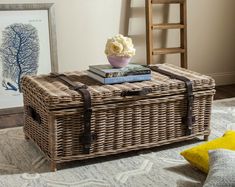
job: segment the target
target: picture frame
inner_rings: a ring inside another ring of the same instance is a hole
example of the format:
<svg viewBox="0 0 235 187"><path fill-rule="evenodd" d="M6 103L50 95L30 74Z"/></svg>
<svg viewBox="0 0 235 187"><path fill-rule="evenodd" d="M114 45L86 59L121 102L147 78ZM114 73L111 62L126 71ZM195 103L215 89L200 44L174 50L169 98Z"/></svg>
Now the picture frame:
<svg viewBox="0 0 235 187"><path fill-rule="evenodd" d="M31 74L46 74L52 72L58 72L57 40L56 37L55 8L55 3L33 3L29 4L0 4L0 75L0 79L2 87L0 91L0 121L2 116L6 116L23 114L23 106L17 103L15 107L13 102L9 108L7 101L8 94L5 94L4 90L18 90L20 94L20 81L16 82L15 74L18 74L18 80L20 80L20 76ZM16 37L16 31L20 31L21 35L23 32L28 37L32 37L28 41L21 45L22 46L29 45L28 49L22 47L21 51L16 47L12 50L12 46L18 46L19 41L23 41L26 37L21 40L19 36L14 42L8 40ZM13 53L15 54L17 50L21 56L15 57L15 62L24 64L24 71L20 71L15 69L21 69L17 66L12 69L13 60L6 64L5 60L9 61L14 57L5 57ZM23 101L22 94L17 95L14 99L18 102L17 97ZM8 37L14 30L14 37ZM4 79L10 79L9 83ZM6 103L1 105L1 96L2 98L2 103ZM23 59L26 55L28 59ZM12 71L15 73L8 75ZM9 101L14 97L9 97ZM7 64L11 64L8 68ZM22 51L26 52L24 55Z"/></svg>

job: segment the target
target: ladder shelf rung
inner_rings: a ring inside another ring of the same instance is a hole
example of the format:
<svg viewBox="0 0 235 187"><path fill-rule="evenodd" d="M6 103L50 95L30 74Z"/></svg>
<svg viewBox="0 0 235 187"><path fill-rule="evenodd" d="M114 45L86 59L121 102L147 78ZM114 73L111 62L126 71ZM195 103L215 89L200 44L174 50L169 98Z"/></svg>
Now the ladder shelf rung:
<svg viewBox="0 0 235 187"><path fill-rule="evenodd" d="M181 3L181 4L185 2L185 0L152 0L152 4L176 4Z"/></svg>
<svg viewBox="0 0 235 187"><path fill-rule="evenodd" d="M167 24L154 24L152 25L152 29L182 29L186 27L182 24L178 23L169 23Z"/></svg>
<svg viewBox="0 0 235 187"><path fill-rule="evenodd" d="M152 55L158 55L169 54L184 53L185 53L185 49L181 48L160 48L158 49L154 49L152 53L154 54Z"/></svg>

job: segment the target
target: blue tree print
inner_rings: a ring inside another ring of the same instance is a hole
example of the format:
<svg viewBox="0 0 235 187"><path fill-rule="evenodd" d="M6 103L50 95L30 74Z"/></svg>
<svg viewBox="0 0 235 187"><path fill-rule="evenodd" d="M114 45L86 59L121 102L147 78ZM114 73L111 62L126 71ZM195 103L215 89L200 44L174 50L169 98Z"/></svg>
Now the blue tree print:
<svg viewBox="0 0 235 187"><path fill-rule="evenodd" d="M36 28L30 24L15 23L8 26L3 30L2 36L2 44L0 48L0 57L2 61L2 78L3 76L2 86L7 90L12 90L21 92L20 82L21 76L28 75L37 74L39 59L39 54L40 50L38 33Z"/></svg>

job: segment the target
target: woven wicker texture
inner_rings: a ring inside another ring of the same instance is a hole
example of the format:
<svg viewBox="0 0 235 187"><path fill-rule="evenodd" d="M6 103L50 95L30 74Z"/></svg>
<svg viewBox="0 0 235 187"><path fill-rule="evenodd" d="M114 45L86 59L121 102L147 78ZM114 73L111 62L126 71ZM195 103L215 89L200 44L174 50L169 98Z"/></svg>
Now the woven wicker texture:
<svg viewBox="0 0 235 187"><path fill-rule="evenodd" d="M195 117L195 122L192 135L186 137L186 124L184 124L183 119L186 115L186 104L185 83L181 81L171 79L158 73L152 73L153 79L154 80L136 83L130 83L111 85L101 85L95 81L87 77L84 73L80 72L66 73L71 80L78 81L88 85L92 96L92 107L93 111L91 121L91 131L97 135L96 141L92 143L91 151L89 155L82 152L82 146L79 137L83 132L83 110L81 96L76 92L70 89L57 79L46 76L24 77L22 81L22 87L24 95L25 115L25 122L24 129L26 136L33 140L36 144L45 154L52 163L58 163L119 153L134 150L153 147L194 138L197 136L207 136L210 132L210 120L211 108L214 92L214 81L212 78L170 65L157 65L164 69L188 77L193 83L194 93L193 114ZM150 88L154 91L146 96L121 97L122 90L137 90L143 88ZM36 121L29 115L28 106L34 109L40 115L41 121Z"/></svg>
<svg viewBox="0 0 235 187"><path fill-rule="evenodd" d="M134 83L129 83L110 85L104 85L88 77L85 72L72 72L68 73L64 73L69 77L69 79L75 82L79 82L87 85L92 97L92 104L100 104L116 102L126 100L136 100L136 95L133 99L132 97L124 98L121 95L122 91L133 90L139 90L145 88L150 88L153 90L152 94L149 94L147 98L152 97L168 95L177 94L185 92L185 86L184 82L178 80L172 79L168 77L152 71L152 80ZM61 81L55 78L53 78L47 75L43 75L41 76L25 76L22 80L23 89L25 88L38 98L38 99L44 103L45 107L52 109L59 108L67 108L70 106L76 106L83 105L83 101L80 94L75 91L71 89ZM193 81L193 86L195 91L202 90L210 89L214 87L214 80L207 76L203 75L171 65L161 64L163 65L155 65L162 69L184 76L188 78Z"/></svg>

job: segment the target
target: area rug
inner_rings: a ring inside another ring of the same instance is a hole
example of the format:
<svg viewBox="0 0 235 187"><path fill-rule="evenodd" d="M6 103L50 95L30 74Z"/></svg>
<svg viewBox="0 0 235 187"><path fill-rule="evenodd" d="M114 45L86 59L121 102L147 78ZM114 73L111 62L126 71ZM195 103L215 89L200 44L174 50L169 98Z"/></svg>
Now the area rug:
<svg viewBox="0 0 235 187"><path fill-rule="evenodd" d="M199 140L196 140L183 142L148 150L129 153L116 156L94 159L87 161L74 162L66 164L57 172L50 172L48 162L33 144L24 140L24 136L22 128L0 130L0 187L84 187L145 187L172 187L176 186L181 187L197 187L202 186L207 176L189 165L179 154L183 150L203 142ZM213 103L212 122L212 132L210 139L222 136L227 129L235 129L235 98L233 99L216 101Z"/></svg>

